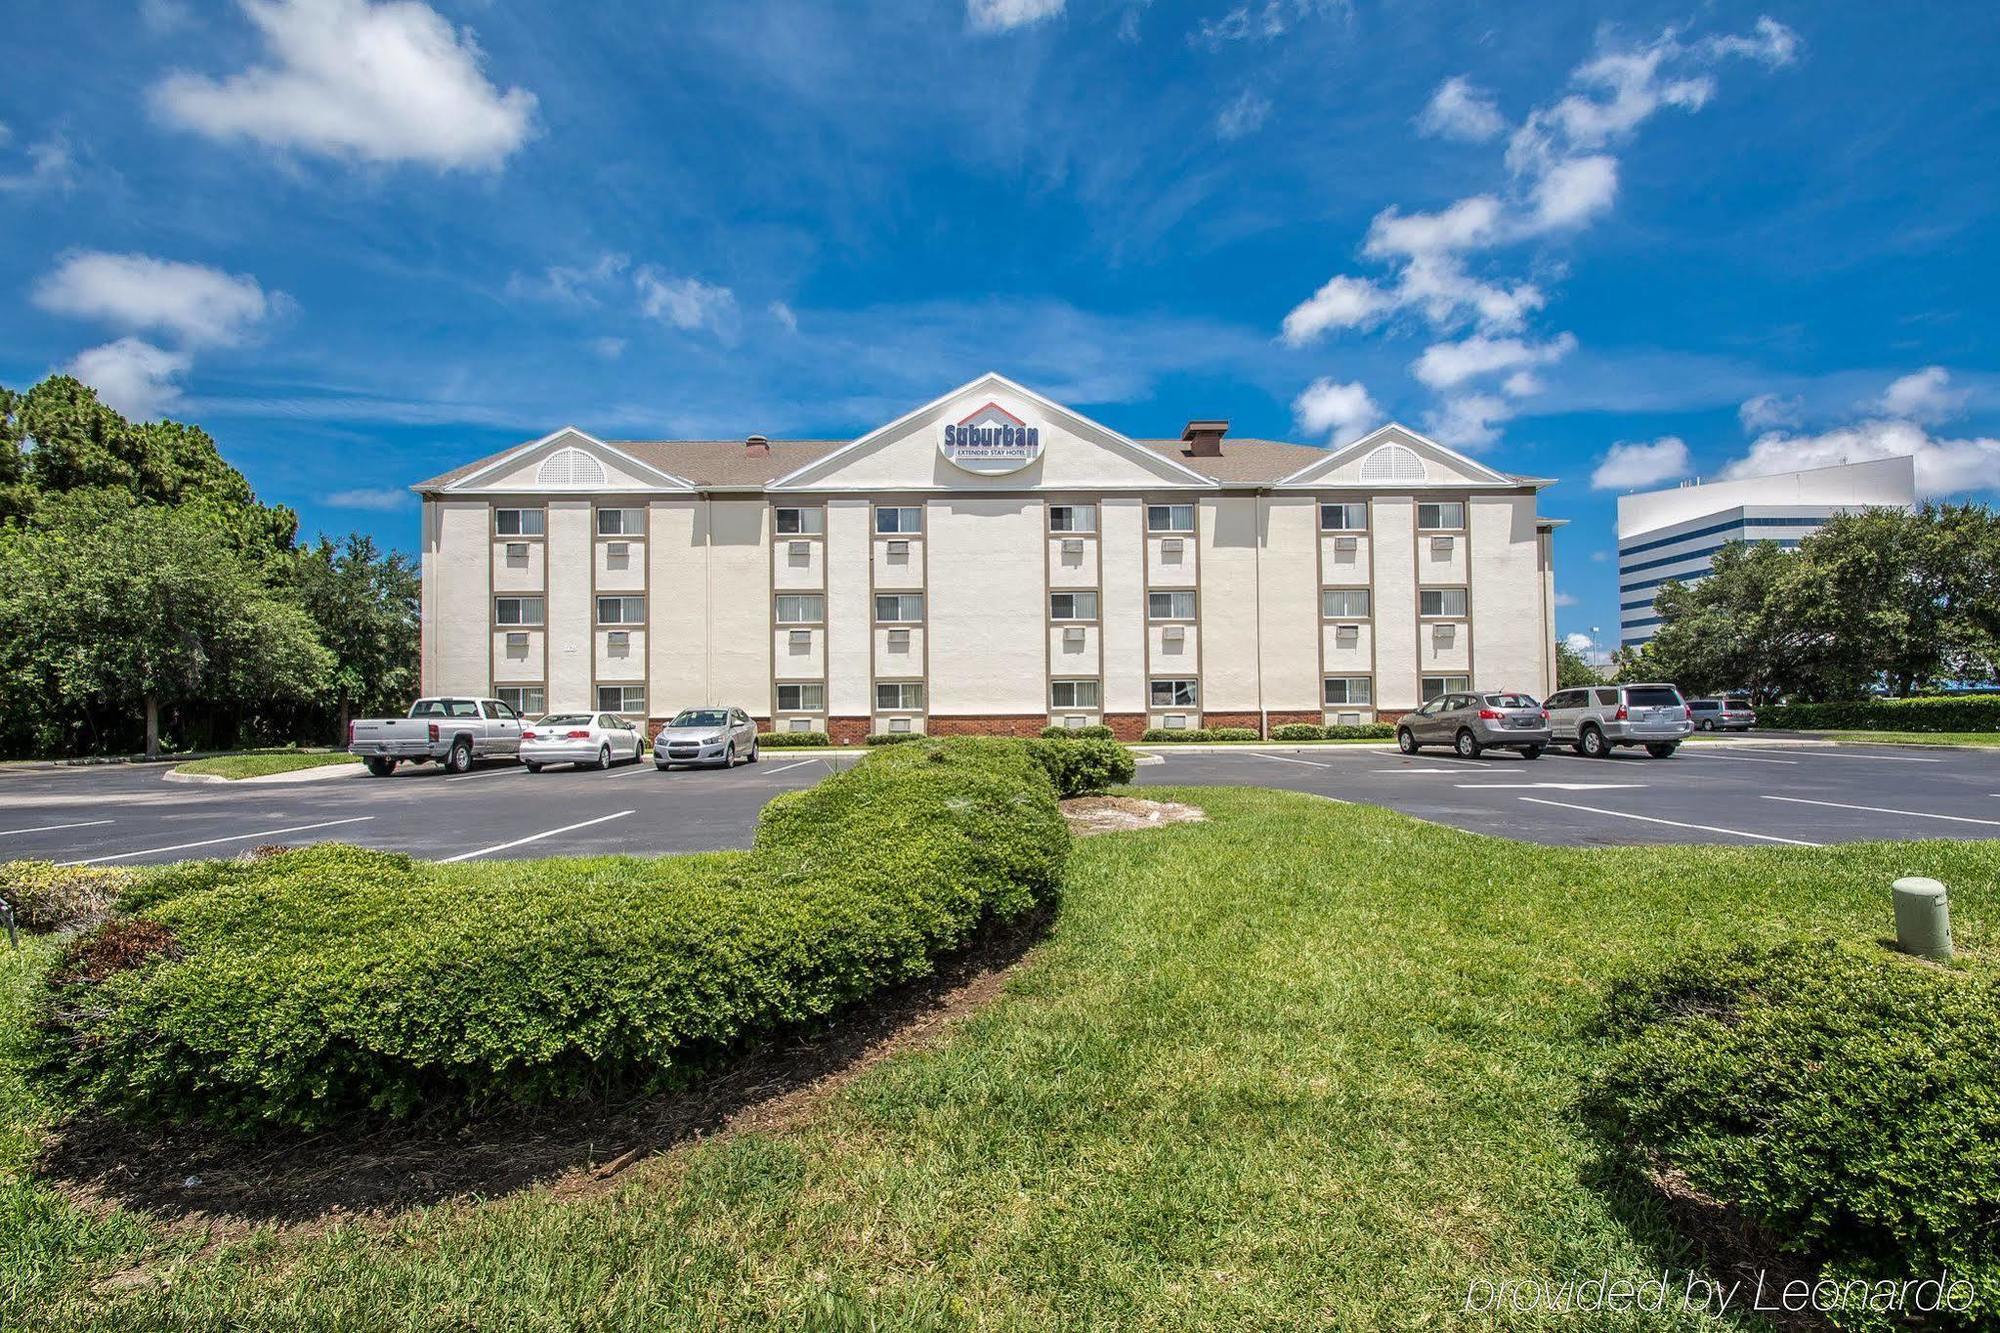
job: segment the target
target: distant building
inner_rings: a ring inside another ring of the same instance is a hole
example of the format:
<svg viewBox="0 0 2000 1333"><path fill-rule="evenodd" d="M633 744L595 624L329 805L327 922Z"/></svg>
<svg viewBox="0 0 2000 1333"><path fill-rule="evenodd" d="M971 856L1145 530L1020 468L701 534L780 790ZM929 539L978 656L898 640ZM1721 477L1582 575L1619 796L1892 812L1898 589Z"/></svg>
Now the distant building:
<svg viewBox="0 0 2000 1333"><path fill-rule="evenodd" d="M1914 458L1901 457L1620 496L1617 516L1621 644L1630 647L1651 640L1661 623L1653 604L1659 587L1670 580L1688 583L1710 572L1713 556L1730 540L1770 541L1790 549L1836 514L1884 507L1913 508L1915 503Z"/></svg>

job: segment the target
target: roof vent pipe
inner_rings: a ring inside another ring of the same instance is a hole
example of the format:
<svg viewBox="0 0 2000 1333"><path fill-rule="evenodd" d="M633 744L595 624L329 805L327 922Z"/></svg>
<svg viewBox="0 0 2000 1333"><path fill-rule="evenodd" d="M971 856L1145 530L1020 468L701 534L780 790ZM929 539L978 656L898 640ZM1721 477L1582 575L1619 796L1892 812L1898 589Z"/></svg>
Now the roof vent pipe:
<svg viewBox="0 0 2000 1333"><path fill-rule="evenodd" d="M1195 420L1188 423L1181 438L1188 445L1187 456L1209 458L1220 457L1222 453L1221 443L1229 424L1227 420Z"/></svg>
<svg viewBox="0 0 2000 1333"><path fill-rule="evenodd" d="M746 454L751 457L768 457L770 453L770 444L766 435L754 434L746 437Z"/></svg>

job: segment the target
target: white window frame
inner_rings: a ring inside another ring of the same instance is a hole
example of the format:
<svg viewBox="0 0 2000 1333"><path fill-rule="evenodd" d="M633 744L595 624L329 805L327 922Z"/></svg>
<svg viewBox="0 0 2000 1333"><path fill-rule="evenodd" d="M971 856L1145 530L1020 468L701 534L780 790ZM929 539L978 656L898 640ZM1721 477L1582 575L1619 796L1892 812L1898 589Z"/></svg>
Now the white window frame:
<svg viewBox="0 0 2000 1333"><path fill-rule="evenodd" d="M877 593L874 597L874 611L876 624L921 624L924 619L924 598L922 593ZM884 616L883 611L885 602L894 602L894 614ZM915 603L915 615L905 614L907 603Z"/></svg>
<svg viewBox="0 0 2000 1333"><path fill-rule="evenodd" d="M905 536L921 534L923 530L923 511L921 506L877 506L874 511L874 533L879 536ZM896 517L888 519L889 526L884 526L885 518L892 515Z"/></svg>
<svg viewBox="0 0 2000 1333"><path fill-rule="evenodd" d="M1367 532L1369 528L1368 504L1364 502L1322 502L1319 507L1320 513L1320 531L1327 533L1339 533L1350 534ZM1336 522L1328 522L1329 511L1340 510ZM1361 520L1357 523L1352 520L1357 511Z"/></svg>
<svg viewBox="0 0 2000 1333"><path fill-rule="evenodd" d="M1179 677L1162 677L1149 680L1148 698L1150 707L1154 709L1190 709L1199 707L1199 682L1197 678ZM1161 698L1163 686L1168 695L1165 699Z"/></svg>
<svg viewBox="0 0 2000 1333"><path fill-rule="evenodd" d="M1099 597L1095 588L1051 591L1049 613L1051 621L1062 622L1096 622L1099 618ZM1065 614L1060 608L1060 603L1067 599L1070 610ZM1080 608L1087 604L1087 611Z"/></svg>
<svg viewBox="0 0 2000 1333"><path fill-rule="evenodd" d="M506 537L534 536L538 537L546 535L546 513L543 507L510 507L494 509L494 530L496 535ZM515 524L513 531L508 530L505 519L509 515L513 515ZM533 522L530 526L526 520L527 515L533 515Z"/></svg>
<svg viewBox="0 0 2000 1333"><path fill-rule="evenodd" d="M897 681L887 682L877 681L875 687L876 713L912 713L924 711L924 684L920 681ZM884 703L884 690L895 691L894 702ZM914 703L908 702L905 696L914 691Z"/></svg>
<svg viewBox="0 0 2000 1333"><path fill-rule="evenodd" d="M594 598L594 612L597 618L595 622L598 626L626 626L643 625L646 620L645 597L637 595L601 594ZM605 615L607 604L615 604L615 614L607 619ZM629 616L635 605L637 613L635 617Z"/></svg>
<svg viewBox="0 0 2000 1333"><path fill-rule="evenodd" d="M1365 675L1329 676L1322 679L1322 706L1327 709L1343 707L1364 706L1372 707L1372 677ZM1343 697L1334 698L1334 688L1336 684L1340 685Z"/></svg>
<svg viewBox="0 0 2000 1333"><path fill-rule="evenodd" d="M1049 529L1051 533L1070 534L1094 534L1097 530L1097 506L1093 503L1052 505L1049 508ZM1066 516L1067 522L1058 522L1058 515ZM1080 523L1076 522L1080 515L1084 520Z"/></svg>
<svg viewBox="0 0 2000 1333"><path fill-rule="evenodd" d="M611 713L621 716L644 716L646 712L645 703L645 686L636 684L599 684L596 690L597 712ZM617 703L613 705L605 702L607 691L618 691ZM637 707L624 706L635 696L639 702Z"/></svg>
<svg viewBox="0 0 2000 1333"><path fill-rule="evenodd" d="M546 608L544 596L537 594L508 594L494 597L493 612L495 624L504 627L541 628L546 624ZM502 615L501 606L508 603L517 603L517 619L508 620ZM526 609L531 604L535 607L534 619L526 619Z"/></svg>
<svg viewBox="0 0 2000 1333"><path fill-rule="evenodd" d="M1346 586L1322 588L1322 618L1332 620L1355 621L1372 619L1372 589L1365 587ZM1337 596L1357 594L1361 597L1362 610L1356 611L1349 609L1334 609L1332 599Z"/></svg>
<svg viewBox="0 0 2000 1333"><path fill-rule="evenodd" d="M1469 613L1469 590L1463 586L1419 588L1419 617L1429 619L1439 618L1464 619ZM1437 596L1439 610L1425 610L1425 599L1433 596ZM1454 610L1448 609L1450 602L1446 595L1456 593L1458 609Z"/></svg>
<svg viewBox="0 0 2000 1333"><path fill-rule="evenodd" d="M1166 621L1185 622L1196 620L1198 611L1198 603L1195 591L1190 589L1166 590L1150 590L1147 595L1147 619L1155 623ZM1157 608L1157 599L1167 599L1167 612L1161 613ZM1184 603L1187 609L1185 613L1180 613L1177 608Z"/></svg>
<svg viewBox="0 0 2000 1333"><path fill-rule="evenodd" d="M1417 507L1417 527L1419 531L1463 531L1466 524L1465 502L1461 501L1420 502ZM1432 520L1425 522L1425 510L1433 511ZM1446 517L1455 514L1456 522L1444 522Z"/></svg>
<svg viewBox="0 0 2000 1333"><path fill-rule="evenodd" d="M781 682L776 685L776 704L778 712L791 713L822 713L826 712L825 699L825 685L820 682ZM794 702L788 705L785 701L786 691L795 691Z"/></svg>
<svg viewBox="0 0 2000 1333"><path fill-rule="evenodd" d="M644 535L645 509L635 507L606 507L595 510L596 535L600 537L639 537ZM615 520L610 526L605 525L608 518Z"/></svg>
<svg viewBox="0 0 2000 1333"><path fill-rule="evenodd" d="M495 697L512 709L524 719L530 719L546 713L546 693L544 685L502 685L495 688ZM528 697L531 692L535 696L533 705L529 706Z"/></svg>
<svg viewBox="0 0 2000 1333"><path fill-rule="evenodd" d="M1100 707L1100 682L1095 679L1057 679L1050 682L1051 711L1096 710ZM1064 697L1066 690L1069 697Z"/></svg>
<svg viewBox="0 0 2000 1333"><path fill-rule="evenodd" d="M781 506L774 509L774 533L780 537L824 535L824 508L820 506ZM786 514L794 515L797 526L786 527Z"/></svg>
<svg viewBox="0 0 2000 1333"><path fill-rule="evenodd" d="M1191 503L1148 504L1146 514L1147 532L1153 534L1169 533L1192 534L1195 530L1195 506ZM1180 517L1185 513L1185 524L1180 523Z"/></svg>
<svg viewBox="0 0 2000 1333"><path fill-rule="evenodd" d="M824 623L824 595L817 593L781 593L776 595L774 603L774 622L783 625L816 625ZM810 614L786 615L788 604L796 604L791 608L796 612L809 612Z"/></svg>

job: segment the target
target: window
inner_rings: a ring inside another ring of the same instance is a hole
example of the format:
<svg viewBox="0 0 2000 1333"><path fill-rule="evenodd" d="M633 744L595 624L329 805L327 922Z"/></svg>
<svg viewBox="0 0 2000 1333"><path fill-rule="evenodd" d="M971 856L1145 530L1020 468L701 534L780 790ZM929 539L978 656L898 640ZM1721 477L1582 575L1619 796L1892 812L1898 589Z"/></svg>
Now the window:
<svg viewBox="0 0 2000 1333"><path fill-rule="evenodd" d="M823 596L814 594L781 594L775 599L775 613L777 622L781 624L815 624L824 621Z"/></svg>
<svg viewBox="0 0 2000 1333"><path fill-rule="evenodd" d="M1098 616L1098 594L1094 591L1052 593L1050 599L1050 619L1061 621L1074 620L1095 620Z"/></svg>
<svg viewBox="0 0 2000 1333"><path fill-rule="evenodd" d="M1320 526L1322 531L1336 531L1357 532L1366 531L1368 527L1368 506L1364 503L1323 503L1320 507Z"/></svg>
<svg viewBox="0 0 2000 1333"><path fill-rule="evenodd" d="M1465 528L1465 506L1463 502L1441 502L1418 504L1418 530L1461 529Z"/></svg>
<svg viewBox="0 0 2000 1333"><path fill-rule="evenodd" d="M775 529L779 535L818 535L824 532L824 509L817 507L783 507L775 510Z"/></svg>
<svg viewBox="0 0 2000 1333"><path fill-rule="evenodd" d="M538 536L544 533L544 511L539 508L504 508L495 510L496 534L504 536Z"/></svg>
<svg viewBox="0 0 2000 1333"><path fill-rule="evenodd" d="M876 684L876 705L879 712L908 712L921 711L923 707L923 685L918 682L891 682Z"/></svg>
<svg viewBox="0 0 2000 1333"><path fill-rule="evenodd" d="M1324 618L1339 619L1365 619L1371 615L1371 592L1365 588L1337 588L1322 590L1322 610Z"/></svg>
<svg viewBox="0 0 2000 1333"><path fill-rule="evenodd" d="M1665 707L1680 708L1685 706L1682 697L1674 687L1651 686L1647 687L1627 687L1624 700L1632 708L1653 707Z"/></svg>
<svg viewBox="0 0 2000 1333"><path fill-rule="evenodd" d="M779 712L824 712L824 684L813 683L809 684L779 684L776 689L776 705Z"/></svg>
<svg viewBox="0 0 2000 1333"><path fill-rule="evenodd" d="M532 597L501 597L495 599L495 621L501 625L541 626L544 618L544 602L540 596Z"/></svg>
<svg viewBox="0 0 2000 1333"><path fill-rule="evenodd" d="M1150 698L1152 706L1157 708L1180 707L1195 707L1198 697L1197 682L1193 679L1155 679L1150 682Z"/></svg>
<svg viewBox="0 0 2000 1333"><path fill-rule="evenodd" d="M1449 675L1447 676L1423 676L1420 681L1420 694L1427 700L1455 691L1469 690L1469 677L1462 675Z"/></svg>
<svg viewBox="0 0 2000 1333"><path fill-rule="evenodd" d="M643 624L645 619L645 598L637 596L601 596L596 599L597 622L601 625Z"/></svg>
<svg viewBox="0 0 2000 1333"><path fill-rule="evenodd" d="M1194 506L1186 504L1168 504L1164 505L1148 505L1147 510L1147 528L1149 532L1162 533L1166 532L1189 533L1194 532Z"/></svg>
<svg viewBox="0 0 2000 1333"><path fill-rule="evenodd" d="M1056 505L1049 508L1049 531L1063 533L1092 533L1096 531L1096 507L1092 505Z"/></svg>
<svg viewBox="0 0 2000 1333"><path fill-rule="evenodd" d="M1372 683L1370 678L1365 676L1329 677L1323 681L1323 701L1327 707L1372 704Z"/></svg>
<svg viewBox="0 0 2000 1333"><path fill-rule="evenodd" d="M601 711L620 714L643 715L645 711L644 688L638 685L600 685L597 689L597 708Z"/></svg>
<svg viewBox="0 0 2000 1333"><path fill-rule="evenodd" d="M1550 697L1545 706L1551 710L1575 708L1584 706L1585 700L1582 692L1573 690L1560 692Z"/></svg>
<svg viewBox="0 0 2000 1333"><path fill-rule="evenodd" d="M1196 592L1189 591L1157 591L1148 593L1148 620L1190 620L1196 617Z"/></svg>
<svg viewBox="0 0 2000 1333"><path fill-rule="evenodd" d="M543 686L501 686L495 691L498 699L519 714L530 717L540 716L545 710L545 694Z"/></svg>
<svg viewBox="0 0 2000 1333"><path fill-rule="evenodd" d="M596 531L598 536L643 536L645 511L637 508L601 508L596 511Z"/></svg>
<svg viewBox="0 0 2000 1333"><path fill-rule="evenodd" d="M1427 617L1447 616L1464 617L1467 613L1467 590L1463 588L1436 588L1419 590L1419 615Z"/></svg>
<svg viewBox="0 0 2000 1333"><path fill-rule="evenodd" d="M923 618L923 598L921 594L878 594L875 598L875 617L878 622L920 622Z"/></svg>
<svg viewBox="0 0 2000 1333"><path fill-rule="evenodd" d="M503 701L495 700L486 702L481 706L484 716L489 720L512 721L518 721L518 715Z"/></svg>
<svg viewBox="0 0 2000 1333"><path fill-rule="evenodd" d="M917 507L878 507L875 511L875 533L880 534L916 534L922 531L922 510Z"/></svg>
<svg viewBox="0 0 2000 1333"><path fill-rule="evenodd" d="M409 716L413 718L437 718L441 717L462 718L478 717L479 713L478 704L473 700L453 698L449 699L422 699L413 704Z"/></svg>
<svg viewBox="0 0 2000 1333"><path fill-rule="evenodd" d="M1056 680L1051 683L1051 705L1053 709L1094 709L1098 707L1099 685L1096 680Z"/></svg>

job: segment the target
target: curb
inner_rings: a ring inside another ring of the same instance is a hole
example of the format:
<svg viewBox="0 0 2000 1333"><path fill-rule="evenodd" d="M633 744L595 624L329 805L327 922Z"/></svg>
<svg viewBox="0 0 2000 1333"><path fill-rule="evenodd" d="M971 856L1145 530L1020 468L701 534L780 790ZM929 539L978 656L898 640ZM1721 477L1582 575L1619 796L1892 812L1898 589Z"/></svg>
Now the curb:
<svg viewBox="0 0 2000 1333"><path fill-rule="evenodd" d="M238 779L232 779L212 774L184 773L171 769L162 775L164 781L191 784L220 784L234 788L256 785L290 785L352 777L367 772L364 763L322 765L305 769Z"/></svg>

